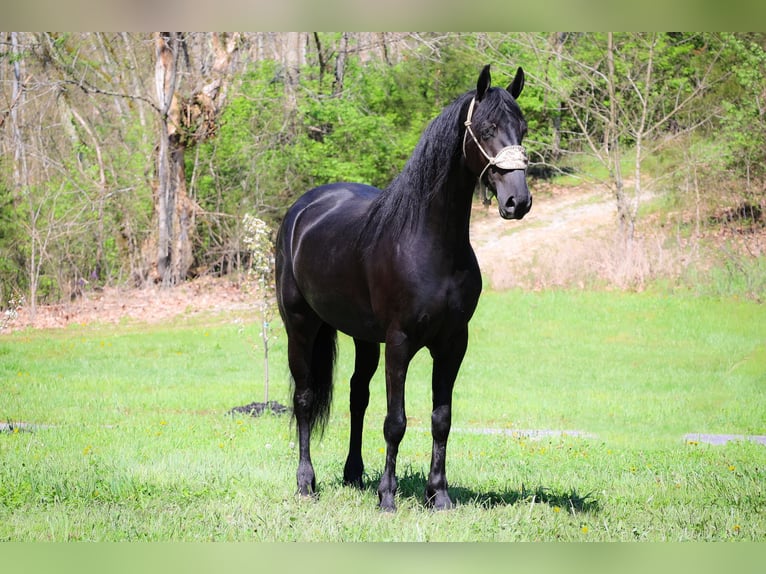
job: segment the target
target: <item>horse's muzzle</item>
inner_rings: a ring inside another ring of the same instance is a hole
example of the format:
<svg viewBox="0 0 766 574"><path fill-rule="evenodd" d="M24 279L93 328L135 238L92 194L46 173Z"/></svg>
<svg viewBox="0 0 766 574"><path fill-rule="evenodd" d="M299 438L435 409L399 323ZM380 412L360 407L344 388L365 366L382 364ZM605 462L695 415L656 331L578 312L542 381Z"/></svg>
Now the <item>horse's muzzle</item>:
<svg viewBox="0 0 766 574"><path fill-rule="evenodd" d="M509 197L504 206L503 203L499 202L499 212L501 217L506 220L515 219L520 220L530 211L532 204L532 195L529 194L526 201L519 203L516 202L515 198Z"/></svg>

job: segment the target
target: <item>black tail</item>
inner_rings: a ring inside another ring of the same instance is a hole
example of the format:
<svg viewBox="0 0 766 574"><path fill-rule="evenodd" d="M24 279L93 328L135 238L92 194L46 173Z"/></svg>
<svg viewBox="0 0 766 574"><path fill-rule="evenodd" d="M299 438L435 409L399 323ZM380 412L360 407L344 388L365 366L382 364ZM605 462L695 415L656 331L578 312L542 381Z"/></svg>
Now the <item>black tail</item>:
<svg viewBox="0 0 766 574"><path fill-rule="evenodd" d="M337 354L337 330L325 323L320 328L314 343L311 362L311 380L310 384L313 395L312 406L310 417L310 427L312 431L316 428L322 433L329 417L333 393L334 367Z"/></svg>

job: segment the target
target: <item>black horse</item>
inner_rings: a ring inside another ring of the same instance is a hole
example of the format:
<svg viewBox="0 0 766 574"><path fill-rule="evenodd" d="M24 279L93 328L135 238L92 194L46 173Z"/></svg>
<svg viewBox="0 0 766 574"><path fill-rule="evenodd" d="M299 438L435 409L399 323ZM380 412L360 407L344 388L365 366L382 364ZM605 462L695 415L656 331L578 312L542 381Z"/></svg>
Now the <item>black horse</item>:
<svg viewBox="0 0 766 574"><path fill-rule="evenodd" d="M452 507L445 472L446 445L450 429L453 386L468 343L468 324L477 304L482 285L479 267L469 240L469 219L477 178L497 197L502 218L521 219L533 204L526 182L527 155L521 144L527 128L516 99L524 86L524 73L520 67L508 89L490 88L489 65L479 75L476 90L460 96L429 124L403 170L384 191L358 183L335 183L314 188L298 199L288 211L278 233L276 255L277 300L288 337L288 360L294 386L293 403L299 441L298 490L301 495L312 495L317 488L310 453L311 431L326 424L331 401L337 329L354 338L356 358L350 385L350 441L343 482L361 487L364 469L361 452L363 421L369 398L369 383L379 363L380 343L384 343L387 408L383 431L387 446L385 466L378 488L380 509L395 510L397 452L406 429L405 380L410 361L419 349L427 347L433 359L432 390L432 461L426 488L426 503L439 509Z"/></svg>

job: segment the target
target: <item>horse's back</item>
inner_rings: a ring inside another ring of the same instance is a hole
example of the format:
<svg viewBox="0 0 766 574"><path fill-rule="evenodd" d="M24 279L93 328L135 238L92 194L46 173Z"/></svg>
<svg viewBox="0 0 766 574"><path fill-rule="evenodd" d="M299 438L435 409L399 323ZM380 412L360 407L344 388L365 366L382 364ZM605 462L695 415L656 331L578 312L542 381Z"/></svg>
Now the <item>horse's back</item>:
<svg viewBox="0 0 766 574"><path fill-rule="evenodd" d="M325 236L340 239L347 239L350 234L356 233L363 223L370 204L381 191L377 188L363 184L351 183L333 183L313 188L301 196L288 210L280 227L278 248L282 248L292 244L295 239L300 239L305 235L310 236L318 232Z"/></svg>

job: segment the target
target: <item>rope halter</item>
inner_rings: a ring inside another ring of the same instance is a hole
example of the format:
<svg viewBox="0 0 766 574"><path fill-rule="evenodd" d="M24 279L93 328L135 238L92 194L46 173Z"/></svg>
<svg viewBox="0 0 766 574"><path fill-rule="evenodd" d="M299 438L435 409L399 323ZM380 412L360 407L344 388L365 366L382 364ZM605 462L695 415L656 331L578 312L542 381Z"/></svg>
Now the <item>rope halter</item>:
<svg viewBox="0 0 766 574"><path fill-rule="evenodd" d="M476 99L474 97L470 104L466 120L464 124L466 128L463 141L463 155L467 157L465 150L467 134L470 134L477 147L488 162L479 176L479 181L482 182L484 174L490 166L495 166L501 169L508 170L526 170L528 166L528 157L524 146L520 145L510 145L503 148L493 157L486 152L475 135L472 129L472 116ZM485 202L489 199L485 189Z"/></svg>

